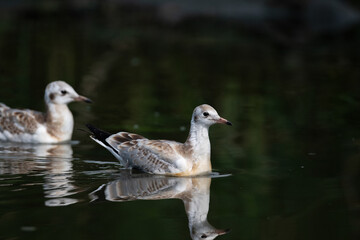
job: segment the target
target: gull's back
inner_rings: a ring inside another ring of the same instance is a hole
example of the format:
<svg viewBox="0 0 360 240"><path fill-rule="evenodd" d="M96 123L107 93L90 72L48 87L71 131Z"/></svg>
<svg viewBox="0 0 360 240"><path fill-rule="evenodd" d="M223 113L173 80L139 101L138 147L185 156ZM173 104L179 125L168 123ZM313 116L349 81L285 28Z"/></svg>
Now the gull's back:
<svg viewBox="0 0 360 240"><path fill-rule="evenodd" d="M140 169L146 172L158 174L176 174L185 171L187 168L186 160L182 154L183 144L174 141L162 140L149 140L139 135L133 134L137 138L133 140L120 142L120 136L129 134L130 133L120 132L120 133L112 135L105 140L116 152L118 156L117 158L123 162L125 166Z"/></svg>
<svg viewBox="0 0 360 240"><path fill-rule="evenodd" d="M0 140L6 141L23 142L32 142L36 138L36 134L38 130L45 121L45 117L43 113L26 109L13 109L9 107L2 103L0 103Z"/></svg>

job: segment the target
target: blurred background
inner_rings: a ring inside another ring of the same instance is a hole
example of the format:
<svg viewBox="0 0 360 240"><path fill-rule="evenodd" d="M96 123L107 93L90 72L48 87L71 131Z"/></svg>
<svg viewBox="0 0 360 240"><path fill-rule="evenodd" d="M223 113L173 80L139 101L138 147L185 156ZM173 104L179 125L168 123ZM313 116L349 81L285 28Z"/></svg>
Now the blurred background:
<svg viewBox="0 0 360 240"><path fill-rule="evenodd" d="M192 110L197 105L207 103L215 107L220 115L233 122L233 127L216 126L211 129L213 167L222 172L234 173L232 178L214 181L210 213L213 209L212 220L219 225L232 227L234 231L218 239L358 239L360 235L360 150L359 146L360 128L360 2L355 0L173 0L1 0L0 8L0 101L12 107L44 110L43 96L46 83L56 80L65 80L81 94L94 100L93 105L71 104L76 124L75 128L81 128L88 122L112 132L120 130L135 131L150 138L163 138L184 141L187 135ZM74 158L98 160L113 158L89 140L84 132L74 131L74 138L82 143L74 147ZM88 165L75 162L74 171L85 171ZM94 223L81 219L76 227ZM177 235L177 239L188 239L189 234ZM89 179L82 179L78 185L85 186ZM170 239L171 234L153 239ZM0 218L1 225L9 220ZM108 204L108 212L115 211ZM74 209L67 209L69 217ZM114 221L106 226L116 226Z"/></svg>

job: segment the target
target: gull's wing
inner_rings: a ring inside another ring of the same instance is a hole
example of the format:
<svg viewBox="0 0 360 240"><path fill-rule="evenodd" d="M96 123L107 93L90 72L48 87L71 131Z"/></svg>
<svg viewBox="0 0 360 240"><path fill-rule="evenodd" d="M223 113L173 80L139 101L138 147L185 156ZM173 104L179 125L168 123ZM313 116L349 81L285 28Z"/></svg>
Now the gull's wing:
<svg viewBox="0 0 360 240"><path fill-rule="evenodd" d="M129 166L134 167L146 172L154 173L158 174L175 173L182 172L181 168L185 167L180 164L184 158L178 153L177 149L181 148L181 144L176 142L171 141L159 140L149 140L145 138L139 138L134 140L122 141L124 142L118 141L123 139L123 136L131 136L131 134L122 132L121 133L115 134L106 139L106 141ZM136 138L141 135L136 135L135 139Z"/></svg>
<svg viewBox="0 0 360 240"><path fill-rule="evenodd" d="M31 134L35 133L38 127L38 124L45 123L45 117L43 113L38 112L30 110L26 110L12 109L3 104L0 104L0 132L4 132L6 131L11 134L22 134L26 133Z"/></svg>
<svg viewBox="0 0 360 240"><path fill-rule="evenodd" d="M110 144L111 146L115 145L116 146L125 143L138 140L148 140L148 139L140 135L132 133L126 132L118 132L117 134L113 134L107 138L106 137L106 142Z"/></svg>

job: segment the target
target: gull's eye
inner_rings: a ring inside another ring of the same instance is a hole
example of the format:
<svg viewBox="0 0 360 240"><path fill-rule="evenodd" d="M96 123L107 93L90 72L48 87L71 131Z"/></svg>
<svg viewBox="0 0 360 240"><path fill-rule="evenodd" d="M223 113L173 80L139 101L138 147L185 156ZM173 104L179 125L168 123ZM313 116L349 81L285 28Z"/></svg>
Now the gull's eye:
<svg viewBox="0 0 360 240"><path fill-rule="evenodd" d="M61 90L61 94L64 95L66 95L68 92L65 90Z"/></svg>
<svg viewBox="0 0 360 240"><path fill-rule="evenodd" d="M206 117L210 115L209 114L208 112L204 112L203 115L204 116Z"/></svg>

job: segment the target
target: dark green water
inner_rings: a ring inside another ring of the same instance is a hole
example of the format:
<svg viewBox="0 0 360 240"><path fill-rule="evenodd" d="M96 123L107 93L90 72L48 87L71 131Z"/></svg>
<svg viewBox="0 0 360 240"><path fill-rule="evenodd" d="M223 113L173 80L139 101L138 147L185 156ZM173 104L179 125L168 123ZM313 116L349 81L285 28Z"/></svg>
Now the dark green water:
<svg viewBox="0 0 360 240"><path fill-rule="evenodd" d="M355 29L342 34L308 36L304 43L283 44L268 35L245 30L236 22L197 18L177 24L164 24L143 13L139 16L130 11L113 12L109 9L109 15L85 14L74 15L50 14L8 16L0 24L0 101L14 107L43 110L43 91L48 82L60 79L67 81L80 93L93 99L93 105L74 103L70 106L74 114L77 128L84 128L84 124L91 123L110 132L124 130L136 132L150 138L182 141L186 139L192 110L197 105L207 103L215 107L220 115L233 122L233 127L214 126L210 129L213 171L232 176L200 180L165 180L166 191L186 191L190 199L198 199L195 190L210 197L208 216L209 223L219 229L232 229L217 239L327 239L358 239L360 224L359 210L360 132L359 94L360 90L360 31ZM93 201L90 195L102 185L129 181L128 172L122 171L112 155L90 140L85 132L75 131L73 139L79 142L70 145L52 146L31 146L0 144L0 239L190 239L187 214L182 200L168 199L145 201L116 202L111 198ZM152 178L144 182L159 181Z"/></svg>

